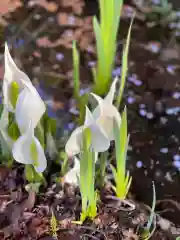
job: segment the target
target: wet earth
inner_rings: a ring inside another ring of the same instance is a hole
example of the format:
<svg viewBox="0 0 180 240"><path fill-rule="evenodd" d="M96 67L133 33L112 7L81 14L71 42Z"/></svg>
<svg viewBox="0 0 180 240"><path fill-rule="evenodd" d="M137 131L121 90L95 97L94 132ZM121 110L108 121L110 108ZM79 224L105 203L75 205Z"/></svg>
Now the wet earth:
<svg viewBox="0 0 180 240"><path fill-rule="evenodd" d="M142 10L144 6L140 7L130 1L125 1L125 5L118 38L118 48L115 67L113 71L113 76L119 76L121 72L121 64L122 48L128 29L132 9L136 9L139 13L133 24L129 58L129 71L123 104L127 104L130 139L128 155L128 167L133 178L131 193L133 199L151 206L152 200L152 181L155 182L157 197L156 211L174 223L180 225L180 207L178 203L180 199L180 95L180 54L178 29L180 20L175 23L171 21L164 24L158 23L149 24L150 20L146 20L147 14ZM6 2L0 6L0 21L0 49L1 53L0 78L3 79L3 61L4 41L6 40L12 48L11 52L17 63L31 78L50 107L51 114L56 115L62 125L62 129L72 130L74 119L77 113L72 105L72 53L71 46L73 38L77 40L81 56L80 76L83 90L87 88L92 81L91 68L96 63L95 44L92 23L92 16L99 13L97 1L83 1L79 0L69 1L45 1L34 0L29 1L13 1L7 6ZM178 1L173 1L174 9L178 11Z"/></svg>

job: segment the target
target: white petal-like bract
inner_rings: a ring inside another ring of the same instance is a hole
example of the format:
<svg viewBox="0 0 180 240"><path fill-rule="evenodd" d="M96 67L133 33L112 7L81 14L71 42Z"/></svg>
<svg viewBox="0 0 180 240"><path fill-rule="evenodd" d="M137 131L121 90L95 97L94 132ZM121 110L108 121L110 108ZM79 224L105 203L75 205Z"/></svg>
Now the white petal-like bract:
<svg viewBox="0 0 180 240"><path fill-rule="evenodd" d="M77 128L72 132L72 133L67 142L65 146L65 150L68 155L68 156L72 156L77 154L80 153L81 149L81 144L83 133L83 128L85 127L81 126Z"/></svg>
<svg viewBox="0 0 180 240"><path fill-rule="evenodd" d="M117 81L117 77L113 82L111 86L110 90L106 97L103 99L97 95L93 93L92 94L93 97L97 100L98 104L98 105L95 109L92 114L97 123L104 131L106 135L110 141L115 140L113 127L113 123L114 119L116 120L119 126L120 126L121 120L120 114L118 110L113 104L113 100L115 92L115 88Z"/></svg>
<svg viewBox="0 0 180 240"><path fill-rule="evenodd" d="M4 103L9 112L10 111L14 112L14 108L10 100L10 87L12 82L16 82L18 85L20 89L20 92L24 87L24 82L31 84L31 82L28 76L22 71L17 67L10 54L7 43L5 43L5 51L4 55L5 65L5 70L3 83L2 90L3 88Z"/></svg>
<svg viewBox="0 0 180 240"><path fill-rule="evenodd" d="M80 169L80 163L79 159L75 157L74 162L75 160L74 165L74 167L67 172L63 178L63 182L66 183L73 184L77 186L78 185L79 185Z"/></svg>
<svg viewBox="0 0 180 240"><path fill-rule="evenodd" d="M98 152L102 152L106 151L109 147L110 146L110 142L106 136L102 128L98 125L97 124L92 115L92 114L88 108L87 106L86 108L86 114L85 121L84 125L77 128L73 131L69 139L66 144L65 148L66 152L69 156L75 155L81 152L83 148L83 140L84 136L83 134L85 129L89 128L91 132L91 144L92 150Z"/></svg>
<svg viewBox="0 0 180 240"><path fill-rule="evenodd" d="M113 82L108 93L104 99L105 100L110 104L113 104L114 97L116 89L116 85L118 80L118 77L116 77Z"/></svg>
<svg viewBox="0 0 180 240"><path fill-rule="evenodd" d="M16 105L16 109L15 114L16 121L21 132L22 133L24 133L29 126L31 121L32 127L33 128L35 128L40 120L46 109L45 105L43 101L39 95L36 91L36 90L31 91L30 92L28 88L25 88L19 95Z"/></svg>
<svg viewBox="0 0 180 240"><path fill-rule="evenodd" d="M14 143L12 151L14 159L18 162L24 164L33 164L36 171L38 172L42 172L46 169L47 165L47 162L43 148L40 143L38 139L34 136L34 131L31 126L29 128L23 135L19 137L15 143ZM37 153L36 154L32 154L32 147L31 149L32 144L35 144L36 149ZM37 159L34 159L34 155L38 156L37 157Z"/></svg>
<svg viewBox="0 0 180 240"><path fill-rule="evenodd" d="M106 151L109 147L110 145L110 141L115 140L114 131L114 119L116 120L119 126L120 126L121 120L120 114L118 110L113 104L114 96L116 88L116 84L118 79L116 78L113 82L111 86L110 90L106 97L103 99L99 96L93 93L91 93L97 101L98 105L92 113L91 112L86 105L86 112L84 124L85 125L81 126L74 130L69 139L67 142L65 149L68 155L75 155L81 152L83 143L83 133L86 128L89 128L91 131L91 146L93 151L96 152L102 152Z"/></svg>

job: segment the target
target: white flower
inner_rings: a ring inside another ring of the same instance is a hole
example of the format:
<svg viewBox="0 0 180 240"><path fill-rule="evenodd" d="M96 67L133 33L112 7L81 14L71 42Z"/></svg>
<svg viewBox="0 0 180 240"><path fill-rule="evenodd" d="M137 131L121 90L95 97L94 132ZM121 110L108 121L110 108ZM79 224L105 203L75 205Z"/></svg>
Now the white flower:
<svg viewBox="0 0 180 240"><path fill-rule="evenodd" d="M14 159L18 162L24 164L33 164L34 167L36 171L41 173L42 172L46 169L47 165L47 161L45 155L44 150L39 141L34 135L34 128L33 130L31 123L29 127L24 134L18 138L16 142L14 143L12 151Z"/></svg>
<svg viewBox="0 0 180 240"><path fill-rule="evenodd" d="M80 163L79 159L75 157L74 160L74 167L66 173L64 177L63 178L63 183L67 183L76 185L77 186L79 185L80 169Z"/></svg>
<svg viewBox="0 0 180 240"><path fill-rule="evenodd" d="M116 84L118 79L117 77L113 82L111 86L110 90L106 97L103 99L97 95L93 93L91 93L98 102L98 106L95 109L92 114L97 123L103 130L110 141L115 140L114 133L114 119L116 120L119 126L120 126L121 120L120 114L118 110L113 104L114 96L116 88Z"/></svg>
<svg viewBox="0 0 180 240"><path fill-rule="evenodd" d="M15 114L16 121L21 132L22 133L24 133L29 126L31 121L32 128L34 129L37 125L40 120L46 109L45 105L43 101L36 90L33 86L29 86L27 85L24 89L19 95L16 105Z"/></svg>
<svg viewBox="0 0 180 240"><path fill-rule="evenodd" d="M85 122L83 126L81 126L74 130L66 144L65 149L68 155L75 155L79 153L82 149L83 137L83 131L88 127L91 131L92 143L91 143L93 151L98 152L102 152L106 151L109 147L110 145L110 141L115 140L113 126L114 118L117 122L119 126L120 125L121 119L120 114L116 108L113 104L114 94L115 94L115 90L117 79L115 79L111 87L109 92L105 98L103 99L95 94L91 93L98 102L98 105L93 112L92 114L89 109L86 107L86 113Z"/></svg>
<svg viewBox="0 0 180 240"><path fill-rule="evenodd" d="M79 127L78 128L74 130L66 144L65 149L65 150L69 156L75 155L81 152L81 151L83 147L83 139L84 135L83 134L85 129L88 128L91 130L91 146L93 151L98 152L102 152L106 151L109 147L110 146L110 142L106 136L102 128L98 126L92 114L86 105L86 113L84 125Z"/></svg>
<svg viewBox="0 0 180 240"><path fill-rule="evenodd" d="M7 43L5 43L5 51L4 55L5 63L5 70L3 83L2 90L3 88L4 103L5 107L9 110L8 111L14 112L16 100L17 100L18 94L20 92L24 89L25 85L24 85L26 82L26 85L32 85L32 84L28 76L17 67L10 54Z"/></svg>

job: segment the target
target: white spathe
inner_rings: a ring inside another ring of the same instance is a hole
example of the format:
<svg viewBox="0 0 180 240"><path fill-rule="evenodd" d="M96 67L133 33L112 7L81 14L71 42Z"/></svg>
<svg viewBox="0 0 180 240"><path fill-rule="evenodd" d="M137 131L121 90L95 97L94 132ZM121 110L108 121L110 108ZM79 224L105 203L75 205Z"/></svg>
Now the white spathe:
<svg viewBox="0 0 180 240"><path fill-rule="evenodd" d="M97 123L104 131L106 135L110 141L115 140L114 133L114 119L116 120L119 126L120 126L121 121L121 117L119 112L118 110L113 104L114 97L116 88L116 84L118 80L116 77L112 84L109 92L105 98L103 99L97 95L93 93L91 93L98 103L98 105L95 109L92 114L95 119Z"/></svg>
<svg viewBox="0 0 180 240"><path fill-rule="evenodd" d="M26 83L32 86L32 84L28 76L22 71L17 67L10 54L7 43L5 43L5 50L4 54L5 68L4 76L2 88L3 90L4 104L8 111L14 112L14 108L10 100L10 87L13 82L17 82L19 89L20 87L20 91L25 88L24 83Z"/></svg>
<svg viewBox="0 0 180 240"><path fill-rule="evenodd" d="M42 172L46 169L47 165L47 161L45 155L44 150L39 141L34 135L34 128L33 130L31 123L28 129L26 129L26 132L21 136L20 136L14 144L12 150L13 156L16 161L23 164L32 164L37 172L41 173ZM33 154L32 151L32 144L35 144L36 151L37 152Z"/></svg>
<svg viewBox="0 0 180 240"><path fill-rule="evenodd" d="M21 132L22 133L24 133L29 126L31 121L32 128L34 129L37 125L40 120L46 109L45 104L32 84L32 86L27 85L22 91L19 95L16 105L15 114L16 121Z"/></svg>
<svg viewBox="0 0 180 240"><path fill-rule="evenodd" d="M106 136L102 128L98 126L92 114L86 105L86 113L84 125L77 128L73 131L69 139L66 144L65 149L66 153L70 156L76 155L82 151L83 145L84 131L87 127L88 128L91 130L91 147L93 151L98 152L102 152L106 151L109 147L110 146L110 142Z"/></svg>
<svg viewBox="0 0 180 240"><path fill-rule="evenodd" d="M73 168L68 171L63 178L63 183L75 184L73 185L77 186L79 185L80 169L80 163L79 159L75 157L74 160L74 164Z"/></svg>
<svg viewBox="0 0 180 240"><path fill-rule="evenodd" d="M115 94L116 84L118 79L116 78L113 82L111 86L110 90L106 97L103 99L97 95L93 93L92 94L97 101L98 101L98 105L93 112L92 114L89 109L86 107L86 115L84 125L77 128L73 131L69 139L66 144L65 149L68 155L72 156L77 154L82 151L83 135L83 131L87 128L91 129L92 144L91 142L92 150L95 152L102 152L106 151L109 147L110 145L110 141L115 140L113 126L114 118L120 126L121 121L120 113L117 109L113 104L114 94Z"/></svg>

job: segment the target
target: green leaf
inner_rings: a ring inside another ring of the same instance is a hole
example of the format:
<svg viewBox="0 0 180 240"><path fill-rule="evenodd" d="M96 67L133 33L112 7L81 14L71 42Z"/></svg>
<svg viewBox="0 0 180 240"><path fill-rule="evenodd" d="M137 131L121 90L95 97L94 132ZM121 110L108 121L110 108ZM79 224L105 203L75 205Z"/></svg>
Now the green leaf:
<svg viewBox="0 0 180 240"><path fill-rule="evenodd" d="M131 31L134 18L134 15L132 18L128 32L126 43L123 51L122 60L122 66L121 81L120 85L119 92L116 103L117 108L121 107L120 106L121 100L122 100L122 96L124 91L126 81L128 66L128 57L130 41L131 35Z"/></svg>
<svg viewBox="0 0 180 240"><path fill-rule="evenodd" d="M35 130L35 136L37 137L41 144L44 149L45 149L45 132L43 131L45 131L42 126L41 123L42 122L39 122L36 127Z"/></svg>
<svg viewBox="0 0 180 240"><path fill-rule="evenodd" d="M61 152L60 154L60 158L62 158L61 170L61 174L60 174L62 178L64 175L65 175L68 169L68 157L66 153L65 152Z"/></svg>
<svg viewBox="0 0 180 240"><path fill-rule="evenodd" d="M125 199L126 196L130 187L132 179L133 178L129 177L129 173L128 172L126 176L126 167L127 151L129 139L129 137L127 134L127 111L125 106L122 116L122 118L120 126L119 127L116 121L114 121L114 128L115 142L116 162L116 171L113 167L112 169L116 184L116 193L119 198L124 199Z"/></svg>
<svg viewBox="0 0 180 240"><path fill-rule="evenodd" d="M101 187L105 186L104 185L106 170L106 166L108 154L107 150L106 152L102 152L100 155L100 164L97 175L98 179L97 178L99 186Z"/></svg>
<svg viewBox="0 0 180 240"><path fill-rule="evenodd" d="M18 98L19 93L20 89L20 88L17 82L15 81L14 81L10 84L9 89L9 93L10 101L14 109L15 109L17 100Z"/></svg>
<svg viewBox="0 0 180 240"><path fill-rule="evenodd" d="M57 129L57 123L56 119L55 119L48 117L47 122L47 132L50 132L54 137L56 135Z"/></svg>
<svg viewBox="0 0 180 240"><path fill-rule="evenodd" d="M55 239L59 239L57 237L57 230L58 232L57 224L57 220L55 216L53 211L52 210L51 220L50 218L50 223L52 234Z"/></svg>
<svg viewBox="0 0 180 240"><path fill-rule="evenodd" d="M154 215L156 203L156 192L154 182L153 183L152 187L153 185L153 200L151 210L151 214L149 218L148 225L147 223L147 228L149 231L153 222Z"/></svg>
<svg viewBox="0 0 180 240"><path fill-rule="evenodd" d="M34 180L34 173L33 166L31 165L26 164L25 167L25 177L28 182L33 182Z"/></svg>
<svg viewBox="0 0 180 240"><path fill-rule="evenodd" d="M153 223L153 220L155 216L155 212L156 198L156 194L154 182L152 182L153 186L153 200L151 209L151 213L148 221L147 226L142 229L140 235L143 240L147 240L150 239L154 232L156 227L156 220L154 226L152 230L151 229ZM151 230L151 233L150 231Z"/></svg>
<svg viewBox="0 0 180 240"><path fill-rule="evenodd" d="M77 98L79 98L80 82L79 69L79 53L77 49L76 42L77 41L73 41L72 49L73 51L73 73L74 89L74 94L75 98L79 99Z"/></svg>
<svg viewBox="0 0 180 240"><path fill-rule="evenodd" d="M96 18L93 19L93 23L96 40L97 56L97 73L95 79L95 83L94 90L96 94L104 95L108 90L110 85L111 79L112 71L114 64L115 57L117 45L116 38L118 30L120 23L120 18L121 10L123 2L122 0L115 0L109 1L99 0L100 10L100 22L99 24Z"/></svg>
<svg viewBox="0 0 180 240"><path fill-rule="evenodd" d="M30 148L30 151L31 157L33 160L33 165L37 167L38 167L39 163L38 162L38 153L37 148L35 142L36 141L32 141Z"/></svg>
<svg viewBox="0 0 180 240"><path fill-rule="evenodd" d="M30 183L25 186L26 191L29 192L34 191L32 192L39 193L39 189L41 185L41 183L37 183L39 182L35 183Z"/></svg>
<svg viewBox="0 0 180 240"><path fill-rule="evenodd" d="M82 201L82 211L80 219L82 223L87 217L93 219L97 214L97 209L96 205L97 201L97 194L95 190L95 153L91 151L91 130L88 128L84 130L83 137L83 146L82 151L80 155L80 180L79 178L80 184L80 189Z"/></svg>
<svg viewBox="0 0 180 240"><path fill-rule="evenodd" d="M9 125L7 130L8 134L11 138L11 139L15 141L19 138L20 134L19 128L18 127L16 123L17 122L13 122L13 123L10 124L12 125Z"/></svg>
<svg viewBox="0 0 180 240"><path fill-rule="evenodd" d="M5 157L10 160L10 159L12 155L11 147L10 146L6 140L4 136L3 130L2 132L0 129L0 142L1 154L4 158Z"/></svg>

